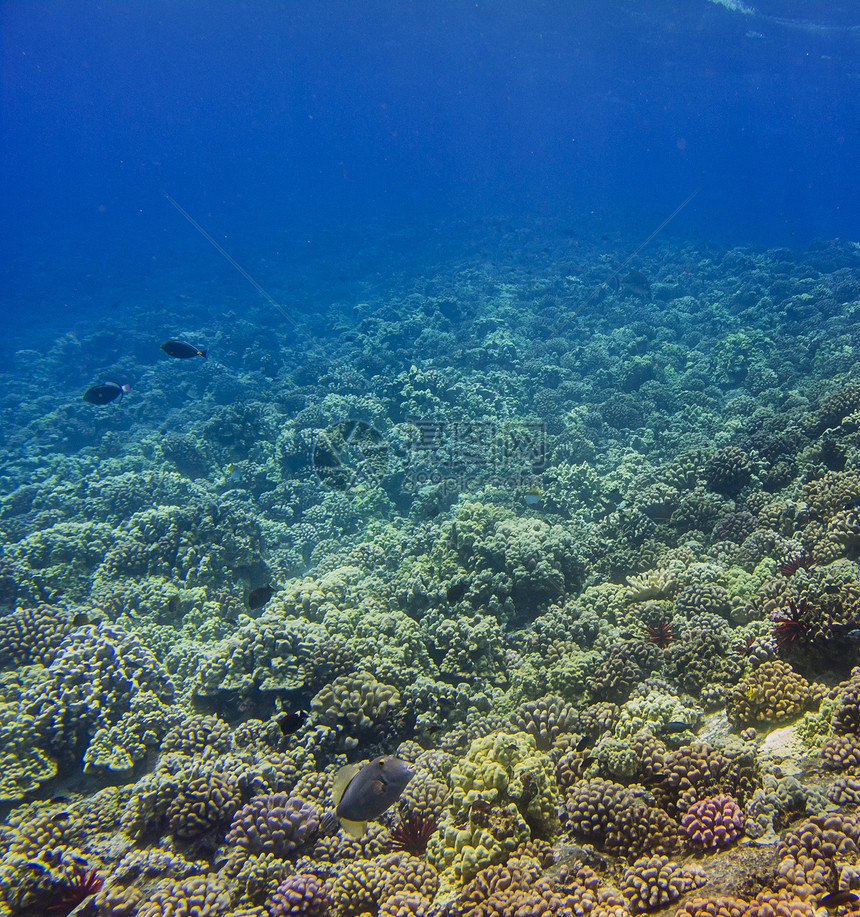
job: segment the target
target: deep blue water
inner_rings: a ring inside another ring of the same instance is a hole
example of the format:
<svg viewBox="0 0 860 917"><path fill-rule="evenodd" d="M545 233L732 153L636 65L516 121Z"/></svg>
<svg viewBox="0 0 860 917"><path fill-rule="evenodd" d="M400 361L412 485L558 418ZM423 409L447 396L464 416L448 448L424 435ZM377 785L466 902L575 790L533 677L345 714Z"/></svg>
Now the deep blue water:
<svg viewBox="0 0 860 917"><path fill-rule="evenodd" d="M380 247L379 272L419 263L422 239L464 222L479 232L483 221L504 217L527 222L535 216L569 220L572 232L644 238L693 192L697 194L662 232L670 236L732 245L803 246L817 238L860 238L860 5L765 0L751 14L703 0L583 0L559 2L436 0L281 2L201 2L91 3L74 0L5 0L0 6L2 53L2 306L7 328L72 324L83 313L122 308L141 296L179 296L183 281L231 276L232 270L165 200L168 192L263 283L276 282L266 265L317 264L320 278L344 283L344 297L373 265L356 254Z"/></svg>

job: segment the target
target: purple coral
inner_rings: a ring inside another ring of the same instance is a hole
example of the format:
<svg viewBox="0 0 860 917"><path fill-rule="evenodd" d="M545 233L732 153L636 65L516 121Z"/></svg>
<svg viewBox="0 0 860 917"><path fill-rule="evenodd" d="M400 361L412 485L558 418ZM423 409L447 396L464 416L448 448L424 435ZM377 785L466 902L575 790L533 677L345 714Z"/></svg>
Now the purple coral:
<svg viewBox="0 0 860 917"><path fill-rule="evenodd" d="M324 883L313 874L297 874L286 879L273 894L266 905L270 917L329 917L331 913L325 891Z"/></svg>
<svg viewBox="0 0 860 917"><path fill-rule="evenodd" d="M743 811L733 797L723 794L697 801L688 810L681 820L681 834L693 847L703 850L712 850L729 846L743 833L745 821Z"/></svg>
<svg viewBox="0 0 860 917"><path fill-rule="evenodd" d="M258 796L254 798L234 815L226 840L229 846L246 850L250 854L270 853L282 859L316 841L320 831L320 817L318 811L309 803L300 797L289 797L283 793Z"/></svg>

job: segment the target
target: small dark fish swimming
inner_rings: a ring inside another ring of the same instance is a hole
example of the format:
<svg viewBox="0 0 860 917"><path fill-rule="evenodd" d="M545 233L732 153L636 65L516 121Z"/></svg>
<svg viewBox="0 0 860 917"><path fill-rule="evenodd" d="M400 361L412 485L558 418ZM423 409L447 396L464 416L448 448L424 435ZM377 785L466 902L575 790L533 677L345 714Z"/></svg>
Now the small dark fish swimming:
<svg viewBox="0 0 860 917"><path fill-rule="evenodd" d="M205 349L201 349L184 341L174 340L169 340L161 345L161 349L169 356L179 359L187 359L199 356L206 360L208 351Z"/></svg>
<svg viewBox="0 0 860 917"><path fill-rule="evenodd" d="M854 904L860 900L860 896L855 891L847 890L839 890L825 895L817 901L818 907L834 908L850 904Z"/></svg>
<svg viewBox="0 0 860 917"><path fill-rule="evenodd" d="M455 604L464 597L469 588L469 581L462 581L449 586L446 592L446 598L449 604Z"/></svg>
<svg viewBox="0 0 860 917"><path fill-rule="evenodd" d="M82 396L85 402L95 405L104 405L109 403L118 398L122 398L124 394L130 391L130 385L121 385L115 382L106 382L90 387Z"/></svg>
<svg viewBox="0 0 860 917"><path fill-rule="evenodd" d="M285 712L278 717L277 721L281 732L285 737L294 734L304 723L307 719L309 713L305 710L292 710L294 711Z"/></svg>
<svg viewBox="0 0 860 917"><path fill-rule="evenodd" d="M662 735L675 734L690 730L692 725L682 721L672 721L662 725L657 731Z"/></svg>
<svg viewBox="0 0 860 917"><path fill-rule="evenodd" d="M629 293L641 297L650 298L651 292L649 279L642 273L635 270L631 270L619 281L617 275L614 279L615 288L616 292Z"/></svg>
<svg viewBox="0 0 860 917"><path fill-rule="evenodd" d="M247 598L247 602L249 609L253 610L263 607L271 598L275 592L275 588L270 585L259 587L250 591Z"/></svg>
<svg viewBox="0 0 860 917"><path fill-rule="evenodd" d="M357 764L344 766L336 773L332 794L336 807L335 811L345 832L352 837L359 838L365 834L367 822L380 816L395 803L415 773L413 765L396 757L380 756L361 766Z"/></svg>

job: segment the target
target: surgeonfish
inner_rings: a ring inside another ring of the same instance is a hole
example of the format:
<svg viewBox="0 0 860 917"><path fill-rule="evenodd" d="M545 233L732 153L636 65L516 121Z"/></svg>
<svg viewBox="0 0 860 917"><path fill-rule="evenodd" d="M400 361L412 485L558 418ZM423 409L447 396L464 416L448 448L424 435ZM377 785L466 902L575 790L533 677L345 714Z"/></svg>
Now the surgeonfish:
<svg viewBox="0 0 860 917"><path fill-rule="evenodd" d="M252 610L260 608L267 604L276 591L271 585L265 585L252 590L248 593L247 601L248 607Z"/></svg>
<svg viewBox="0 0 860 917"><path fill-rule="evenodd" d="M834 892L829 893L818 899L818 906L831 909L848 905L855 905L860 899L856 891L848 889L843 890L841 889Z"/></svg>
<svg viewBox="0 0 860 917"><path fill-rule="evenodd" d="M188 343L183 341L175 340L169 340L161 345L161 349L169 356L179 359L187 359L199 356L207 360L207 350Z"/></svg>
<svg viewBox="0 0 860 917"><path fill-rule="evenodd" d="M130 385L121 385L115 382L104 382L88 389L82 396L85 402L95 405L103 405L111 402L118 398L122 398L124 394L130 391Z"/></svg>
<svg viewBox="0 0 860 917"><path fill-rule="evenodd" d="M287 736L291 735L297 731L306 721L308 716L307 710L299 709L298 710L286 711L281 714L277 719L278 724L282 735Z"/></svg>
<svg viewBox="0 0 860 917"><path fill-rule="evenodd" d="M352 837L359 838L365 834L367 821L378 818L398 799L415 773L414 766L396 757L380 756L363 765L356 764L343 766L335 776L333 792L337 816L345 832Z"/></svg>

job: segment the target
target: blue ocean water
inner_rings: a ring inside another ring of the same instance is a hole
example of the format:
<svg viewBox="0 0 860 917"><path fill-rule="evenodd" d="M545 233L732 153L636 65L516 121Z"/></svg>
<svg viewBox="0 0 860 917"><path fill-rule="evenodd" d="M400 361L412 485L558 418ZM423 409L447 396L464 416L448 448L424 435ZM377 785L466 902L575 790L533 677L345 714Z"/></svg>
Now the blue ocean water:
<svg viewBox="0 0 860 917"><path fill-rule="evenodd" d="M291 298L285 275L314 266L321 296L295 296L290 309L313 316L325 299L355 297L369 274L416 270L426 238L460 237L451 227L469 225L479 237L481 220L512 217L523 226L536 216L567 221L585 239L615 232L632 244L645 238L693 192L695 197L662 232L672 237L741 244L802 246L817 238L857 238L860 233L860 174L856 167L860 129L860 10L855 6L779 0L552 2L438 0L434 2L166 2L95 4L73 0L7 0L0 7L2 54L2 307L6 327L39 330L126 308L148 296L174 302L185 285L217 280L244 302L256 294L167 202L165 192L180 202L276 299Z"/></svg>
<svg viewBox="0 0 860 917"><path fill-rule="evenodd" d="M1 4L3 214L0 279L0 812L41 794L49 828L2 835L0 908L24 878L56 904L64 884L37 859L78 842L113 872L124 847L89 835L107 825L158 851L145 884L179 868L164 843L212 858L212 882L229 848L223 879L253 847L241 824L286 790L332 810L334 770L347 759L402 753L436 776L488 735L506 762L524 756L529 732L545 759L501 806L531 810L531 776L543 799L530 836L549 842L594 841L578 787L537 787L539 773L641 780L643 793L611 790L620 813L647 794L663 801L614 853L638 857L642 824L656 853L672 849L693 799L675 776L685 767L733 821L746 805L750 838L786 828L784 798L810 819L832 803L856 807L855 774L825 790L820 769L856 764L860 570L860 192L857 168L860 9L780 0L295 2L7 0ZM827 693L842 705L827 738L826 706L785 751L787 782L767 789L756 760L765 731L818 707ZM422 823L507 829L480 797L473 811L451 809L443 780L427 796ZM103 798L105 819L65 795L124 781L125 806ZM822 880L782 864L797 898L833 902ZM226 791L200 822L196 788L222 774ZM355 846L316 868L351 870ZM87 885L81 862L65 885Z"/></svg>

